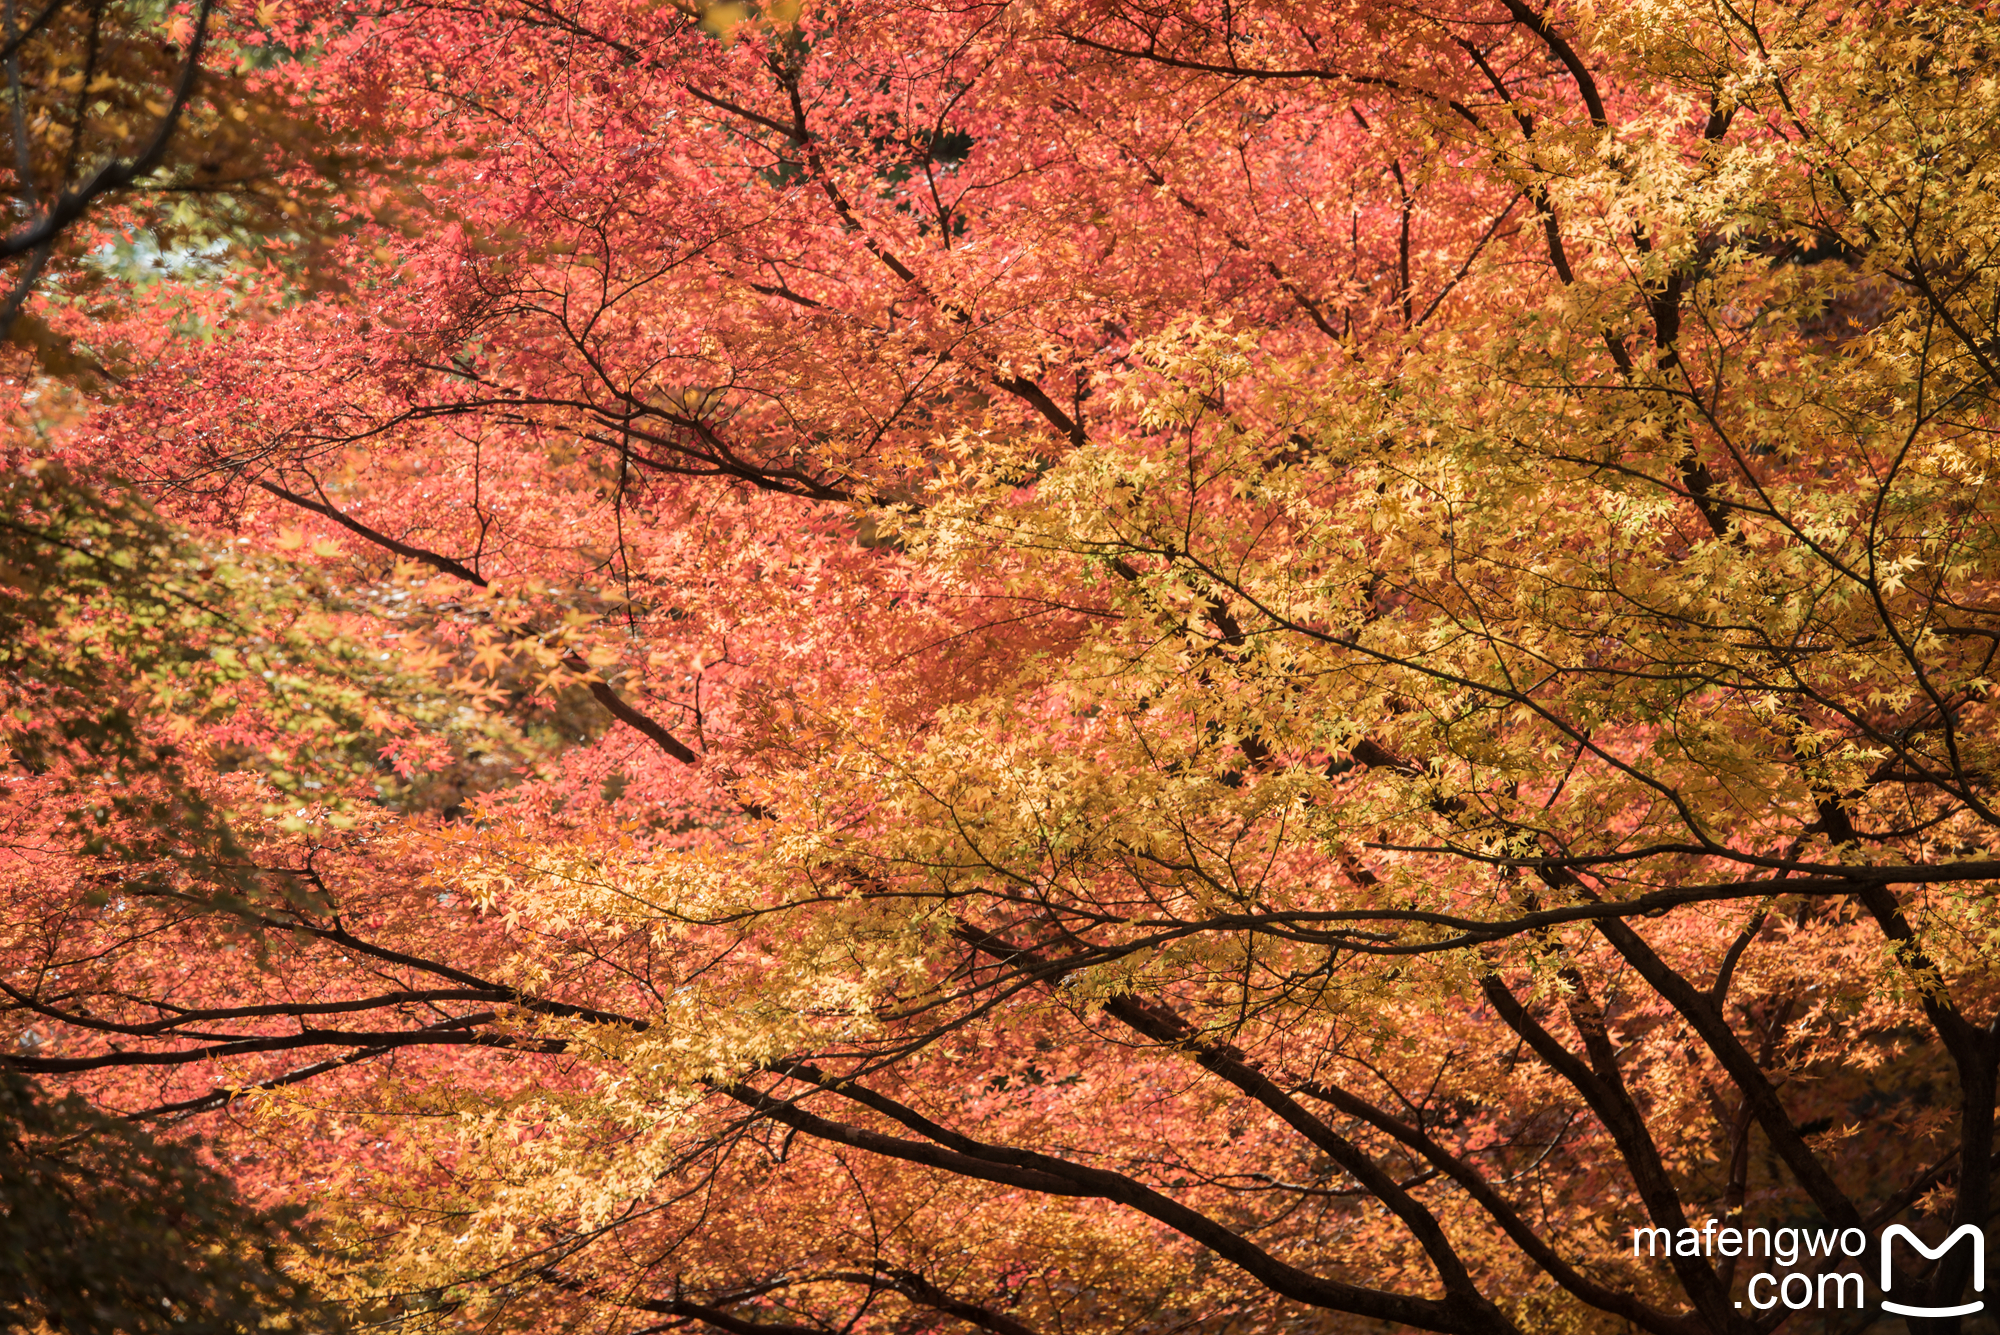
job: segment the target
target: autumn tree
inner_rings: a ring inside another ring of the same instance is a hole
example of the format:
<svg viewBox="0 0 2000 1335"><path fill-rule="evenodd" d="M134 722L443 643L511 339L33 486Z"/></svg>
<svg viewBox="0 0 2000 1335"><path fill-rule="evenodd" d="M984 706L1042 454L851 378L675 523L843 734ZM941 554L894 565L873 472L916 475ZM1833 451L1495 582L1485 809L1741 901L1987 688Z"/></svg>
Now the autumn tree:
<svg viewBox="0 0 2000 1335"><path fill-rule="evenodd" d="M316 590L315 643L366 647L309 679L382 699L381 774L298 775L367 738L368 715L275 744L268 699L232 643L200 630L232 705L180 730L243 840L223 898L166 849L150 875L68 842L55 769L13 785L4 984L18 1040L4 1061L135 1118L204 1127L249 1184L316 1205L325 1243L300 1267L388 1325L718 1331L1236 1329L1759 1332L1848 1317L1742 1303L1752 1264L1707 1254L1634 1258L1636 1227L1958 1228L1993 1215L2000 992L1991 963L2000 840L1991 667L2000 639L1990 473L2000 372L2000 29L1981 4L1318 4L1092 0L869 6L435 5L303 7L285 18L317 106L430 157L426 229L354 228L336 291L233 309L198 346L159 336L171 300L222 308L194 278L135 314L48 305L50 330L106 348L119 388L46 447L78 477L126 476L187 532ZM1897 1278L1897 1297L1935 1308L1975 1297L1966 1250ZM434 803L394 779L396 768L484 775Z"/></svg>

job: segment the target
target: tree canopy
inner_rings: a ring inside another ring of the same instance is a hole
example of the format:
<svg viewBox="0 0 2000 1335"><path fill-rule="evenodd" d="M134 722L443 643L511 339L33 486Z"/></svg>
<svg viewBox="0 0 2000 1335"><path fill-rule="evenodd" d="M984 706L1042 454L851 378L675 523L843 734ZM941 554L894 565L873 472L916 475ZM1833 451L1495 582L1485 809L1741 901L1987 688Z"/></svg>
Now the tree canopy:
<svg viewBox="0 0 2000 1335"><path fill-rule="evenodd" d="M66 265L24 279L7 497L0 688L10 713L0 957L7 1067L135 1121L198 1129L245 1191L313 1211L291 1274L396 1330L1078 1333L1311 1329L1760 1335L1834 1317L1744 1301L1748 1261L1636 1253L1635 1228L1983 1226L1997 1210L2000 502L2000 20L1986 4L1015 0L707 4L286 0L248 15L224 96L187 82L172 162L122 148L135 195L191 177L242 96L267 109L257 169L295 194L207 192L196 235L239 242L98 301L119 237L194 253L141 203L72 211ZM1963 1249L1896 1282L1933 1308L1975 1297ZM77 190L17 171L23 238Z"/></svg>

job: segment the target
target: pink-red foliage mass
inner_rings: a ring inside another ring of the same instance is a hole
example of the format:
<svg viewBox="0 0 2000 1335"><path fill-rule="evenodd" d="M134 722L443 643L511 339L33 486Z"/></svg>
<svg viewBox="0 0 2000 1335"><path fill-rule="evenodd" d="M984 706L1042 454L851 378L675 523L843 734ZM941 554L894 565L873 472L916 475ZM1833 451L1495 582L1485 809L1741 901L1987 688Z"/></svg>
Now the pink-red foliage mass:
<svg viewBox="0 0 2000 1335"><path fill-rule="evenodd" d="M247 224L210 190L205 237L108 299L101 242L168 216L108 195L33 261L9 438L7 603L10 752L0 864L1 1063L146 1121L200 1129L251 1194L315 1210L298 1274L390 1328L729 1332L1631 1331L1754 1335L1834 1317L1742 1304L1751 1262L1632 1254L1635 1227L1983 1225L1995 1210L2000 752L1993 698L2000 594L2000 21L1986 5L1470 0L893 0L888 4L284 0L229 19L232 95L313 128L258 140L259 170L298 189L286 222ZM1958 1253L1896 1280L1907 1302L1975 1297ZM186 146L242 118L192 91Z"/></svg>

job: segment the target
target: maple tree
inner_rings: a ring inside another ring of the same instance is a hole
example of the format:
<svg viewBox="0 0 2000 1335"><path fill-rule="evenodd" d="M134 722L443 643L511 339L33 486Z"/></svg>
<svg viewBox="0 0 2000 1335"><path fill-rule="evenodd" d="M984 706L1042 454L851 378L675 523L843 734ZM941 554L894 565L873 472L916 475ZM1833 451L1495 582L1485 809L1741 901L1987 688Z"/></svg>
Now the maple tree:
<svg viewBox="0 0 2000 1335"><path fill-rule="evenodd" d="M9 570L30 652L3 665L16 718L4 937L10 1065L141 1120L199 1125L247 1186L319 1207L299 1273L381 1323L608 1329L1069 1331L1295 1324L1329 1330L1760 1332L1818 1317L1739 1304L1751 1263L1633 1255L1636 1226L1983 1224L1993 1211L2000 999L1994 976L1996 537L1988 516L2000 350L1998 20L1979 5L1284 4L1202 0L776 5L295 5L262 15L331 143L372 135L422 161L427 227L345 217L327 232L328 291L255 266L170 279L95 312L54 281L28 310L116 377L90 412L18 434L21 530L56 531L63 477L130 481L161 525L135 583L66 565L90 596ZM129 724L49 730L90 701L75 654L136 666ZM77 825L75 796L170 739L177 768ZM1898 1284L1940 1306L1968 1293L1962 1251Z"/></svg>

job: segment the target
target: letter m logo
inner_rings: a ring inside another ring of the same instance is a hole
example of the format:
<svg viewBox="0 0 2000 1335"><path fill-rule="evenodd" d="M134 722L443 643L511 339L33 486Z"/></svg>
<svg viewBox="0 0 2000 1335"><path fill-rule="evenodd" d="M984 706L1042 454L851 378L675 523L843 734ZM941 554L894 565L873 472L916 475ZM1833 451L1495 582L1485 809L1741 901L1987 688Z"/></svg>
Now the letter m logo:
<svg viewBox="0 0 2000 1335"><path fill-rule="evenodd" d="M1968 1224L1962 1226L1934 1249L1928 1246L1904 1225L1892 1225L1881 1234L1881 1287L1886 1295L1892 1284L1891 1243L1898 1237L1903 1238L1926 1259L1939 1260L1963 1239L1970 1238L1973 1246L1973 1290L1983 1293L1985 1250L1983 1232L1978 1226ZM1946 1317L1972 1314L1983 1310L1983 1300L1947 1307L1916 1307L1885 1300L1881 1305L1884 1312L1913 1317Z"/></svg>

